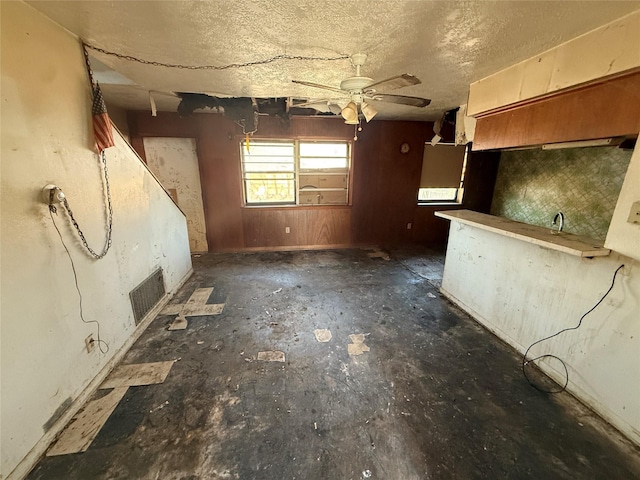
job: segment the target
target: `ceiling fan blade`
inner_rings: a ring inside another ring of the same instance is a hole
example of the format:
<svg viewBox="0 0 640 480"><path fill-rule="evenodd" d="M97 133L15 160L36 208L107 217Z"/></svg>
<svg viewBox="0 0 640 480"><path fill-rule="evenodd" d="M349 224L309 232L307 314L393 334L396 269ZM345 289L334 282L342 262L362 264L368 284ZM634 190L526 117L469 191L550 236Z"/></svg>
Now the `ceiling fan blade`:
<svg viewBox="0 0 640 480"><path fill-rule="evenodd" d="M410 74L404 74L400 75L383 80L372 84L366 87L365 90L367 92L373 88L373 91L386 90L393 90L408 86L417 85L422 82L416 77Z"/></svg>
<svg viewBox="0 0 640 480"><path fill-rule="evenodd" d="M339 88L335 87L328 86L304 81L292 80L293 83L295 83L303 85L321 89L328 90L340 93L344 95L345 93L344 91Z"/></svg>
<svg viewBox="0 0 640 480"><path fill-rule="evenodd" d="M367 98L369 98L373 100L411 106L418 107L422 108L428 106L432 100L418 97L407 96L388 94L380 94L376 93Z"/></svg>
<svg viewBox="0 0 640 480"><path fill-rule="evenodd" d="M320 105L322 104L327 105L328 103L331 99L321 99L317 100L311 100L299 103L291 103L289 104L289 108L306 108L310 106L311 105Z"/></svg>

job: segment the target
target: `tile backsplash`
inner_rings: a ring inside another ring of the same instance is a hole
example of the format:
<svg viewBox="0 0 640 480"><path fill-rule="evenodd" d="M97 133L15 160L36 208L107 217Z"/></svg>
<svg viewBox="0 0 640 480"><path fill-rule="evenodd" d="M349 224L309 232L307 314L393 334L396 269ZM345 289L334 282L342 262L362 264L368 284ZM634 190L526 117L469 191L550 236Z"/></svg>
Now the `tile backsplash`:
<svg viewBox="0 0 640 480"><path fill-rule="evenodd" d="M610 147L590 147L558 150L546 150L538 149L502 152L497 177L491 211L495 215L522 222L546 227L550 225L556 213L562 211L565 216L564 231L604 241L633 151Z"/></svg>

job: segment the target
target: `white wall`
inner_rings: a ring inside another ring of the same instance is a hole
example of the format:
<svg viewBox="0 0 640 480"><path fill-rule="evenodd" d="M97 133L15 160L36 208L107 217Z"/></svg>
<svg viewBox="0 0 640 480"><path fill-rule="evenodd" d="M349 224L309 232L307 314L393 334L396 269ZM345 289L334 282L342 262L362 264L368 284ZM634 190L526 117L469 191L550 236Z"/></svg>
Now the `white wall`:
<svg viewBox="0 0 640 480"><path fill-rule="evenodd" d="M198 160L196 144L196 140L192 138L173 138L152 137L144 139L144 148L148 165L166 189L176 189L177 203L186 215L191 252L208 252L208 247Z"/></svg>
<svg viewBox="0 0 640 480"><path fill-rule="evenodd" d="M632 157L604 245L613 250L612 256L584 259L545 249L508 237L452 222L447 250L442 291L480 322L522 353L533 342L567 327L575 325L583 314L596 303L608 288L614 271L620 264L625 264L627 275L618 277L615 288L599 308L587 317L579 331L566 333L533 348L531 357L550 352L564 359L569 370L569 390L603 416L635 442L640 444L640 226L626 222L632 202L640 200L640 146ZM620 73L640 66L640 10L472 84L470 88L468 112L473 115L613 74ZM560 364L543 362L540 367L559 382L565 381Z"/></svg>
<svg viewBox="0 0 640 480"><path fill-rule="evenodd" d="M22 2L1 2L1 115L1 311L1 478L5 478L42 438L57 409L75 399L136 331L128 293L160 265L164 271L167 291L173 291L191 270L185 217L119 136L115 146L107 150L114 216L112 249L102 261L91 260L83 253L62 211L56 218L75 261L87 320L100 320L102 338L110 345L109 355L85 352L84 338L95 331L95 326L83 324L79 318L78 303L69 262L39 194L42 187L49 182L62 186L74 212L94 249L101 249L106 232L99 162L92 150L93 138L90 113L90 94L79 41Z"/></svg>
<svg viewBox="0 0 640 480"><path fill-rule="evenodd" d="M585 259L546 249L525 242L452 221L441 291L476 319L522 353L533 342L567 327L576 325L580 317L594 305L609 287L615 269L622 263L631 268L628 276L618 276L615 287L606 300L586 318L578 331L569 332L537 346L530 352L530 359L545 352L557 355L566 362L569 372L569 391L585 402L635 442L640 444L640 318L640 262L614 253L610 256ZM565 382L560 364L543 364L541 368L560 383Z"/></svg>
<svg viewBox="0 0 640 480"><path fill-rule="evenodd" d="M524 61L507 68L471 84L467 108L467 115L474 116L510 104L558 91L603 77L620 73L640 66L640 10L639 10Z"/></svg>
<svg viewBox="0 0 640 480"><path fill-rule="evenodd" d="M636 223L628 223L628 219L632 204L636 202L640 201L640 143L635 149L629 165L606 238L605 246L640 261L640 224Z"/></svg>

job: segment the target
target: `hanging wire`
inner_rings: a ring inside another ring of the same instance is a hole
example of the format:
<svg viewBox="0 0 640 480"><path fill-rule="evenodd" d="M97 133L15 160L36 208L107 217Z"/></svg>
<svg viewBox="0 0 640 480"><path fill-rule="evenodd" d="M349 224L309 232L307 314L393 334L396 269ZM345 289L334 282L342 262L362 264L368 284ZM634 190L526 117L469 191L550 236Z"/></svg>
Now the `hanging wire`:
<svg viewBox="0 0 640 480"><path fill-rule="evenodd" d="M311 61L336 61L350 59L349 55L341 54L334 56L309 56L285 54L281 54L264 59L241 63L233 63L225 65L188 65L167 63L153 60L149 60L104 49L87 43L83 43L84 46L100 53L125 60L153 66L192 70L211 70L218 71L263 65L282 60Z"/></svg>
<svg viewBox="0 0 640 480"><path fill-rule="evenodd" d="M53 204L49 204L49 211L50 217L66 253L68 257L73 274L75 287L79 298L79 311L81 320L86 324L95 323L97 332L96 335L96 342L101 353L106 354L109 350L109 344L101 338L100 329L100 322L96 320L87 320L84 318L83 299L79 286L76 268L72 257L68 248L56 223L53 213L58 213L56 208Z"/></svg>
<svg viewBox="0 0 640 480"><path fill-rule="evenodd" d="M553 334L543 338L531 344L524 353L522 360L522 371L525 378L529 384L537 390L543 393L556 394L563 392L567 388L569 380L569 373L565 362L557 356L552 354L543 354L531 359L527 359L530 350L536 345L546 341L568 331L579 329L584 319L602 303L612 290L615 284L616 278L620 270L624 268L624 264L621 264L615 271L609 288L593 307L583 314L576 326L565 328ZM565 379L564 383L560 388L551 390L543 388L537 385L533 381L527 374L526 368L528 364L538 365L535 362L543 359L554 359L558 360L564 369L565 375Z"/></svg>

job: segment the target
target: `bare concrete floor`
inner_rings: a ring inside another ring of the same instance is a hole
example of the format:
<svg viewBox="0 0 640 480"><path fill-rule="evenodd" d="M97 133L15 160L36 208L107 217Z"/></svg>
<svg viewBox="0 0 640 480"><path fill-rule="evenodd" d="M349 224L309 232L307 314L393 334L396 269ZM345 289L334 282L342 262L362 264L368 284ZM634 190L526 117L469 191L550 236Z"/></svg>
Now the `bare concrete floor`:
<svg viewBox="0 0 640 480"><path fill-rule="evenodd" d="M177 360L164 383L130 389L86 452L42 459L28 479L306 479L614 479L640 479L639 451L569 395L548 396L528 386L520 371L520 356L439 295L444 253L427 249L391 252L391 259L369 258L365 250L311 252L205 255L194 259L195 274L171 303L184 303L197 287L216 287L208 303L226 303L222 315L191 317L186 331L166 331L172 317L159 315L127 355L123 364ZM349 334L362 334L369 349L356 357L348 354ZM257 352L276 350L285 352L285 363L259 361ZM333 337L326 343L317 342L313 329L329 329Z"/></svg>

